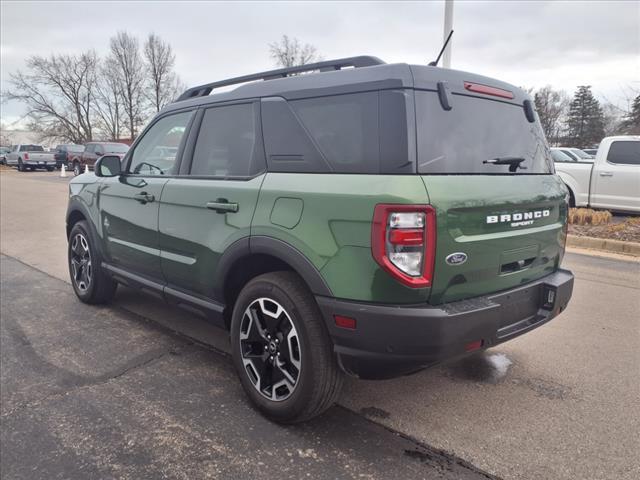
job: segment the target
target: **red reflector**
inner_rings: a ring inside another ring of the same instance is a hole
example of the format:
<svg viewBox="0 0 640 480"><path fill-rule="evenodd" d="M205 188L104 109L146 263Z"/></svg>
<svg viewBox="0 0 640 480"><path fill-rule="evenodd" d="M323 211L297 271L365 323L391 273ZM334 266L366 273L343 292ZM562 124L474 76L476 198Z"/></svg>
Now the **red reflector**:
<svg viewBox="0 0 640 480"><path fill-rule="evenodd" d="M421 229L392 229L389 235L389 239L390 243L400 245L422 245L424 238L424 231Z"/></svg>
<svg viewBox="0 0 640 480"><path fill-rule="evenodd" d="M483 344L483 340L476 340L478 341L473 341L466 344L465 347L465 351L467 352L471 352L477 350L481 348Z"/></svg>
<svg viewBox="0 0 640 480"><path fill-rule="evenodd" d="M336 326L347 329L355 330L356 328L356 320L352 318L339 315L334 315L334 318Z"/></svg>
<svg viewBox="0 0 640 480"><path fill-rule="evenodd" d="M514 99L514 94L510 91L498 88L471 82L464 82L464 88L467 90L478 93L495 96L503 98Z"/></svg>

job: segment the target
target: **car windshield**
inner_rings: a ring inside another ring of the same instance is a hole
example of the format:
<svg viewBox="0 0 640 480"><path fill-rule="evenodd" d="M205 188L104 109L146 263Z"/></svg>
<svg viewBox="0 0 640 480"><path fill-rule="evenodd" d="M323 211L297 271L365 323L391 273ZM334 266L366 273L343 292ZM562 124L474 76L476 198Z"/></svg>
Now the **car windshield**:
<svg viewBox="0 0 640 480"><path fill-rule="evenodd" d="M129 146L124 144L114 143L112 144L106 144L104 145L104 149L106 153L125 153L129 150Z"/></svg>
<svg viewBox="0 0 640 480"><path fill-rule="evenodd" d="M593 156L579 149L575 148L570 150L572 152L580 158L585 160L594 158L593 157Z"/></svg>
<svg viewBox="0 0 640 480"><path fill-rule="evenodd" d="M556 162L575 162L575 160L567 155L561 151L552 149L551 151L551 155L555 163Z"/></svg>

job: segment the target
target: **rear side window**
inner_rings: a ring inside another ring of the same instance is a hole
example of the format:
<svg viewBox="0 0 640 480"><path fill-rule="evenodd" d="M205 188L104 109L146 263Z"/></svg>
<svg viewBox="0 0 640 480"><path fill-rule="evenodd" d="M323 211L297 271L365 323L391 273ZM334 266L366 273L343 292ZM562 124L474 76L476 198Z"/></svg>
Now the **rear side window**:
<svg viewBox="0 0 640 480"><path fill-rule="evenodd" d="M548 174L554 171L553 162L541 128L538 121L532 123L528 122L522 106L503 102L463 95L452 95L452 109L448 111L443 110L436 92L415 91L418 157L418 172L433 174L509 174L509 165L498 165L494 163L483 163L483 161L509 157L524 158L520 165L526 169L519 168L514 174Z"/></svg>
<svg viewBox="0 0 640 480"><path fill-rule="evenodd" d="M313 173L414 174L416 169L413 91L398 89L318 97L287 101L282 97L262 98L262 124L269 171L280 172Z"/></svg>
<svg viewBox="0 0 640 480"><path fill-rule="evenodd" d="M640 165L640 141L616 141L611 144L607 157L607 161L611 163L619 164Z"/></svg>
<svg viewBox="0 0 640 480"><path fill-rule="evenodd" d="M334 172L355 173L373 173L379 171L378 118L378 92L361 93L299 100L290 102L295 112Z"/></svg>
<svg viewBox="0 0 640 480"><path fill-rule="evenodd" d="M191 169L191 175L231 177L244 177L254 175L264 170L264 163L259 138L257 106L251 103L216 107L207 109L204 114L194 151Z"/></svg>

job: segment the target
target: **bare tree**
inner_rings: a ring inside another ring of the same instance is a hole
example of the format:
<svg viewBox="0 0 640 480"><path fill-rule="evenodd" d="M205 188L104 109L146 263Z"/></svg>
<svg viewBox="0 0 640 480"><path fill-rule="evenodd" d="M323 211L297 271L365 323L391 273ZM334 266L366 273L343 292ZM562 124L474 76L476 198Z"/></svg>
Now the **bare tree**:
<svg viewBox="0 0 640 480"><path fill-rule="evenodd" d="M303 44L296 38L290 38L284 34L280 40L269 44L270 55L277 66L284 67L291 67L304 65L322 60L322 58L318 53L316 47L310 44Z"/></svg>
<svg viewBox="0 0 640 480"><path fill-rule="evenodd" d="M144 47L144 55L147 62L147 67L149 87L147 98L156 112L160 111L164 106L174 100L180 92L181 84L178 77L174 72L175 58L171 45L161 39L158 35L151 33L147 38Z"/></svg>
<svg viewBox="0 0 640 480"><path fill-rule="evenodd" d="M111 140L119 139L121 135L121 127L123 119L122 96L122 92L120 88L121 83L117 74L118 70L118 66L113 56L108 56L102 63L100 67L96 87L95 101L93 106L97 119L97 124L101 132L104 139Z"/></svg>
<svg viewBox="0 0 640 480"><path fill-rule="evenodd" d="M13 144L13 136L4 123L0 123L0 146L9 146Z"/></svg>
<svg viewBox="0 0 640 480"><path fill-rule="evenodd" d="M145 116L144 93L145 68L144 61L140 53L139 43L137 39L126 32L122 31L110 39L110 45L111 53L116 69L115 75L119 83L118 89L121 94L122 106L127 128L130 138L134 139Z"/></svg>
<svg viewBox="0 0 640 480"><path fill-rule="evenodd" d="M566 114L569 103L569 99L565 91L554 90L549 84L535 92L534 97L535 106L545 135L550 143L557 143L561 134L563 116Z"/></svg>
<svg viewBox="0 0 640 480"><path fill-rule="evenodd" d="M618 106L606 100L602 102L604 136L613 136L621 133L624 114L625 112Z"/></svg>
<svg viewBox="0 0 640 480"><path fill-rule="evenodd" d="M92 104L94 100L98 59L94 51L89 51L79 55L53 55L49 57L33 56L27 60L26 72L20 71L10 75L11 89L4 94L7 100L15 100L23 102L27 107L26 117L32 130L43 140L61 140L82 143L93 139L93 115Z"/></svg>

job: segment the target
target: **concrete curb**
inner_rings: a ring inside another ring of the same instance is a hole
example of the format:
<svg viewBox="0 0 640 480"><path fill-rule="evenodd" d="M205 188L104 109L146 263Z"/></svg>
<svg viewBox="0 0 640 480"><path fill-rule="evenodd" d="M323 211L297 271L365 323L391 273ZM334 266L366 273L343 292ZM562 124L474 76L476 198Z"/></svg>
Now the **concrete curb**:
<svg viewBox="0 0 640 480"><path fill-rule="evenodd" d="M574 247L598 250L610 252L619 253L636 256L640 256L640 243L598 238L578 236L569 234L567 238L567 247Z"/></svg>

